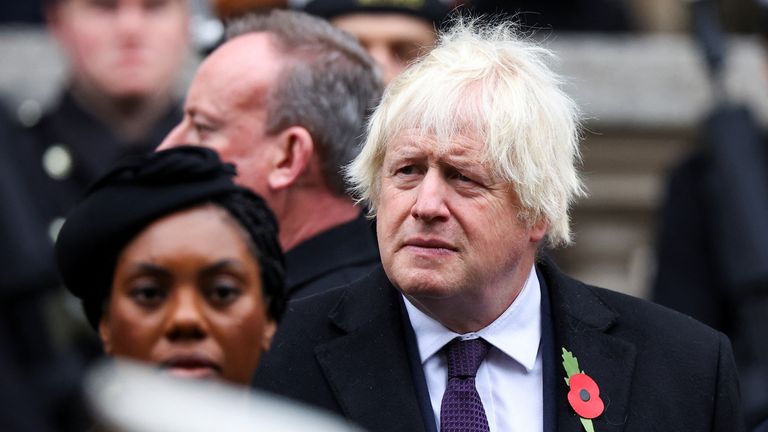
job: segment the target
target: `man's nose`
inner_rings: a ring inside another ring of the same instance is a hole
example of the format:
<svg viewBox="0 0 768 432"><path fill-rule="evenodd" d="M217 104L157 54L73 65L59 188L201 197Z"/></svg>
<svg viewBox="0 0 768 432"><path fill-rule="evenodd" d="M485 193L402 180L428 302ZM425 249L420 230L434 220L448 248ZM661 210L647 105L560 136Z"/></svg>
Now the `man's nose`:
<svg viewBox="0 0 768 432"><path fill-rule="evenodd" d="M119 30L128 34L137 34L144 30L145 12L140 4L138 5L130 4L128 5L120 5L116 11L116 25Z"/></svg>
<svg viewBox="0 0 768 432"><path fill-rule="evenodd" d="M446 200L449 192L449 186L438 169L428 169L417 189L417 194L412 209L411 214L414 218L422 220L426 222L447 219L450 215Z"/></svg>
<svg viewBox="0 0 768 432"><path fill-rule="evenodd" d="M376 63L380 66L385 84L390 82L400 73L402 68L400 66L397 58L390 48L384 44L372 44L367 47L367 50Z"/></svg>
<svg viewBox="0 0 768 432"><path fill-rule="evenodd" d="M172 296L169 306L169 310L165 327L165 337L169 340L173 342L195 341L205 339L208 334L208 328L205 316L204 308L205 308L204 300L193 288L179 288Z"/></svg>
<svg viewBox="0 0 768 432"><path fill-rule="evenodd" d="M186 125L186 121L184 120L171 130L167 136L163 140L157 150L165 150L170 148L175 147L181 144L196 144L189 140L188 135L188 129Z"/></svg>

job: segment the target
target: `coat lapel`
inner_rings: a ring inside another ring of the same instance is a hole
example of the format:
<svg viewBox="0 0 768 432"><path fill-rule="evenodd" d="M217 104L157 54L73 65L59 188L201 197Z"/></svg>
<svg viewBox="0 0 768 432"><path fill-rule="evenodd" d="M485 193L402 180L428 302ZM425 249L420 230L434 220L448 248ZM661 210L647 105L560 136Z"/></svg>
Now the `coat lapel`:
<svg viewBox="0 0 768 432"><path fill-rule="evenodd" d="M390 285L383 271L378 271L365 280L365 289L350 288L329 317L342 332L341 336L327 343L319 345L315 350L316 357L346 417L365 427L374 426L378 430L424 431L424 425L419 407L419 402L410 369L397 291ZM363 288L361 284L354 284L358 288Z"/></svg>
<svg viewBox="0 0 768 432"><path fill-rule="evenodd" d="M342 335L315 348L315 355L346 417L360 425L382 430L424 431L424 424L410 368L397 291L389 283L383 271L378 271L355 287L364 289L349 289L329 317ZM557 420L557 431L583 431L583 426L567 400L568 388L564 381L565 373L562 367L561 348L566 348L577 357L580 368L597 382L605 407L604 413L593 421L595 432L622 432L626 422L636 354L635 345L613 335L618 314L600 298L595 289L565 276L551 262L544 260L539 267L549 290L555 335L554 365Z"/></svg>
<svg viewBox="0 0 768 432"><path fill-rule="evenodd" d="M600 395L605 405L604 413L592 421L596 432L623 432L627 417L629 400L636 355L635 345L612 335L618 314L599 297L595 289L563 275L551 262L545 261L539 265L550 291L555 334L555 374L557 421L557 431L583 431L583 426L567 400L568 387L565 382L565 372L562 365L562 348L569 350L577 358L580 369L595 380L600 390Z"/></svg>

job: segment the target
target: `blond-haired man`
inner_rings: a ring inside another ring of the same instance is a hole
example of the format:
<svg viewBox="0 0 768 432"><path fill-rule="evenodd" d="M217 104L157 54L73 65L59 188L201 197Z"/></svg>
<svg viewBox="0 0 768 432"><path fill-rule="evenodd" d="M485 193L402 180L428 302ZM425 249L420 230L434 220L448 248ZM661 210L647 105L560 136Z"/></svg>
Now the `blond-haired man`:
<svg viewBox="0 0 768 432"><path fill-rule="evenodd" d="M366 145L348 169L348 177L358 195L376 216L382 269L344 289L297 303L277 334L273 351L257 374L257 383L265 388L335 411L373 431L522 431L743 430L731 345L722 334L661 307L568 278L539 253L543 244L554 246L570 243L569 205L584 192L578 176L578 111L560 88L561 79L545 65L550 52L518 36L512 24L490 26L461 22L441 36L438 47L392 82L370 123Z"/></svg>

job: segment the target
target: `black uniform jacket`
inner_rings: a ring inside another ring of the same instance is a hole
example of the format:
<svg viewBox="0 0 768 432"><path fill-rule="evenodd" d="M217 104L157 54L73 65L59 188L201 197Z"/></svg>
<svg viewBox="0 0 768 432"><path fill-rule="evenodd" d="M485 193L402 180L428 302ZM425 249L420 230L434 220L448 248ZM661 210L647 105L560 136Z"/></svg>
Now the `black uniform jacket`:
<svg viewBox="0 0 768 432"><path fill-rule="evenodd" d="M543 395L531 395L544 398L544 430L549 431L582 431L583 426L567 400L567 389L560 348L566 348L577 357L580 368L597 382L606 410L593 421L595 431L605 432L690 431L742 431L743 423L739 408L738 385L730 343L725 336L692 319L654 304L607 290L586 285L564 275L549 261L537 263L537 272L544 291L543 330L542 345L544 369ZM435 431L434 420L410 325L402 305L402 298L380 268L369 276L351 285L293 303L280 326L271 350L256 373L255 386L335 412L372 431Z"/></svg>
<svg viewBox="0 0 768 432"><path fill-rule="evenodd" d="M176 103L159 119L145 137L134 142L124 142L94 116L76 103L72 94L64 92L58 104L35 124L0 142L5 164L12 165L15 174L2 175L3 187L0 191L0 200L9 204L1 210L3 221L19 220L25 223L6 224L1 230L10 232L0 243L0 253L14 255L20 250L29 250L34 259L7 268L14 285L20 289L32 284L37 289L50 289L58 285L57 273L53 262L52 247L54 237L71 207L81 199L90 185L108 170L121 156L151 152L181 118L181 111ZM39 274L50 275L43 282Z"/></svg>

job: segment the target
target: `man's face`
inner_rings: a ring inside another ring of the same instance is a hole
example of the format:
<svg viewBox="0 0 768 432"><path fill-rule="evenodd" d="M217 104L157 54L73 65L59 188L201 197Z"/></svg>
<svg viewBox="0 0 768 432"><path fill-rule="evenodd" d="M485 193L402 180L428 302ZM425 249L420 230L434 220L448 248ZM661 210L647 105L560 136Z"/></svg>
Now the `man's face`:
<svg viewBox="0 0 768 432"><path fill-rule="evenodd" d="M75 84L79 85L112 98L125 98L146 97L158 92L169 92L172 88L186 54L188 45L188 15L184 0L61 0L48 11L51 29L69 59Z"/></svg>
<svg viewBox="0 0 768 432"><path fill-rule="evenodd" d="M403 293L422 305L447 300L459 304L491 299L510 304L533 265L537 246L546 231L543 222L530 228L519 220L519 203L512 187L498 178L484 161L484 144L472 137L460 136L444 146L438 147L433 136L410 130L399 135L387 145L381 175L377 217L377 230L383 266L389 278Z"/></svg>
<svg viewBox="0 0 768 432"><path fill-rule="evenodd" d="M389 83L426 49L431 48L437 39L432 25L421 19L402 14L354 13L335 18L331 21L335 26L356 36L361 43L382 69L385 83Z"/></svg>
<svg viewBox="0 0 768 432"><path fill-rule="evenodd" d="M283 61L272 46L271 37L266 33L255 33L241 36L227 42L209 56L201 65L188 92L184 110L184 117L165 139L158 149L164 149L186 144L205 146L215 150L224 161L234 163L238 170L238 182L267 198L269 194L265 172L274 140L265 130L267 117L266 106L268 90L275 86Z"/></svg>

